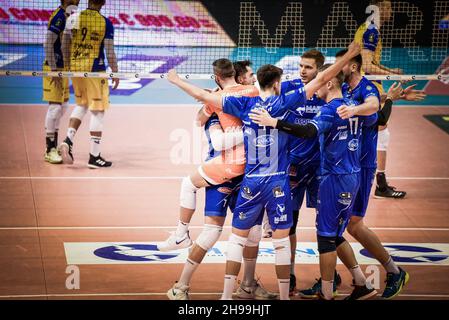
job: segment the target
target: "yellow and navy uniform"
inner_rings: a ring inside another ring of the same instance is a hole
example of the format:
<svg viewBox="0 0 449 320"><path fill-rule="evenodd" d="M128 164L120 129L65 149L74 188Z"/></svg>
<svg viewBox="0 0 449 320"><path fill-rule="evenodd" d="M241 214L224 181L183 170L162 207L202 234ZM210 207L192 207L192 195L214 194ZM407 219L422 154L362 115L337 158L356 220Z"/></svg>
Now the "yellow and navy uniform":
<svg viewBox="0 0 449 320"><path fill-rule="evenodd" d="M66 18L65 11L61 6L52 13L52 14L49 20L47 29L57 35L57 38L54 44L53 49L57 71L63 71L64 65L61 44L62 40L62 36L66 23ZM45 101L61 103L69 99L69 85L68 78L62 78L62 88L55 86L51 77L43 77L43 100ZM51 71L51 67L49 65L47 60L44 61L43 71Z"/></svg>
<svg viewBox="0 0 449 320"><path fill-rule="evenodd" d="M108 39L114 40L114 29L110 20L102 15L97 10L87 9L80 13L77 27L72 30L72 38L71 53L70 70L76 72L106 72L104 40ZM81 106L89 107L90 110L103 111L109 107L109 87L107 79L89 78L72 78L75 93L76 103Z"/></svg>
<svg viewBox="0 0 449 320"><path fill-rule="evenodd" d="M382 52L382 43L379 31L376 26L373 22L369 24L365 21L358 29L355 34L354 41L360 45L362 49L366 49L373 52L373 64L380 65L381 58ZM380 93L384 92L382 85L380 81L372 81L378 89ZM363 73L363 67L362 70Z"/></svg>

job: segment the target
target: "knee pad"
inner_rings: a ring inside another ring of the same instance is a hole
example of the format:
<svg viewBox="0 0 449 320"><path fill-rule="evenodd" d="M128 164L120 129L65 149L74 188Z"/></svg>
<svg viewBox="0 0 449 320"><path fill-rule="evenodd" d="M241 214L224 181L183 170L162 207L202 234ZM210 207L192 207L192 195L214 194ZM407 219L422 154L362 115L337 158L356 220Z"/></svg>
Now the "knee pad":
<svg viewBox="0 0 449 320"><path fill-rule="evenodd" d="M62 106L59 104L50 104L48 110L48 115L50 119L58 120L61 118L62 114Z"/></svg>
<svg viewBox="0 0 449 320"><path fill-rule="evenodd" d="M341 244L345 242L347 240L343 237L336 237L336 242L335 242L336 244L337 249Z"/></svg>
<svg viewBox="0 0 449 320"><path fill-rule="evenodd" d="M278 239L274 239L272 240L274 249L275 249L275 264L278 265L290 265L291 263L291 248L289 236L284 238Z"/></svg>
<svg viewBox="0 0 449 320"><path fill-rule="evenodd" d="M93 112L91 110L90 127L90 132L102 132L103 130L103 124L104 112L97 111Z"/></svg>
<svg viewBox="0 0 449 320"><path fill-rule="evenodd" d="M193 210L196 209L196 192L198 189L191 181L190 177L184 177L181 184L180 201L180 206L184 208L191 209Z"/></svg>
<svg viewBox="0 0 449 320"><path fill-rule="evenodd" d="M221 236L223 228L221 226L209 224L205 224L203 230L200 234L196 240L196 244L200 247L207 252L210 248L211 249Z"/></svg>
<svg viewBox="0 0 449 320"><path fill-rule="evenodd" d="M243 255L243 249L247 242L247 238L241 237L232 233L231 234L228 241L227 255L227 260L232 261L239 263L243 262L242 261Z"/></svg>
<svg viewBox="0 0 449 320"><path fill-rule="evenodd" d="M258 246L260 241L261 241L262 235L262 226L260 225L254 225L250 230L248 237L246 246L251 247L256 247Z"/></svg>
<svg viewBox="0 0 449 320"><path fill-rule="evenodd" d="M80 120L81 122L87 112L87 108L85 107L75 106L74 110L72 111L71 118L75 118Z"/></svg>
<svg viewBox="0 0 449 320"><path fill-rule="evenodd" d="M378 137L377 150L380 151L387 151L390 139L390 133L388 128L385 129L380 131L378 131Z"/></svg>
<svg viewBox="0 0 449 320"><path fill-rule="evenodd" d="M326 254L324 253L332 252L336 251L336 237L326 237L318 235L317 237L318 243L318 250L320 254Z"/></svg>

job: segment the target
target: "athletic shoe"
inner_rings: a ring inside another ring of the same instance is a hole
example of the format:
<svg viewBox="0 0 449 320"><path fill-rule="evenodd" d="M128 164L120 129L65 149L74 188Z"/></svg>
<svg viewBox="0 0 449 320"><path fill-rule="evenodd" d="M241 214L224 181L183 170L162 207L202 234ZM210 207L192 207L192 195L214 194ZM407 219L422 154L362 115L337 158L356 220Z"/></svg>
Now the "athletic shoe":
<svg viewBox="0 0 449 320"><path fill-rule="evenodd" d="M63 161L62 157L59 154L56 148L51 148L49 152L46 152L44 157L45 161L46 161L52 164L61 164Z"/></svg>
<svg viewBox="0 0 449 320"><path fill-rule="evenodd" d="M294 274L290 274L289 292L289 296L293 296L297 294L296 283L296 276Z"/></svg>
<svg viewBox="0 0 449 320"><path fill-rule="evenodd" d="M108 161L101 157L101 154L100 154L96 157L91 154L90 155L89 161L88 163L88 167L92 169L103 168L112 166L112 162Z"/></svg>
<svg viewBox="0 0 449 320"><path fill-rule="evenodd" d="M71 140L67 137L66 138L61 144L58 149L59 149L61 155L63 160L63 163L68 164L73 164L74 160L74 158L72 152L73 144Z"/></svg>
<svg viewBox="0 0 449 320"><path fill-rule="evenodd" d="M315 297L319 300L323 300L326 301L335 300L336 294L334 293L332 298L330 300L326 299L325 299L324 295L321 291L321 290L317 293L317 297Z"/></svg>
<svg viewBox="0 0 449 320"><path fill-rule="evenodd" d="M374 196L376 198L388 198L401 199L405 197L406 196L406 192L404 191L396 191L396 188L388 185L386 189L381 191L379 187L377 185L376 188Z"/></svg>
<svg viewBox="0 0 449 320"><path fill-rule="evenodd" d="M398 295L402 290L404 285L409 281L409 274L401 268L399 266L400 274L388 273L387 272L386 287L382 295L382 298L387 299L392 299Z"/></svg>
<svg viewBox="0 0 449 320"><path fill-rule="evenodd" d="M235 294L238 298L243 299L269 300L274 300L279 298L278 294L267 291L266 289L262 287L260 283L255 279L254 278L252 285L250 286L244 286L243 281L237 289Z"/></svg>
<svg viewBox="0 0 449 320"><path fill-rule="evenodd" d="M360 286L353 284L354 289L353 290L351 294L344 299L345 300L366 300L376 295L377 291L373 288L368 288L366 285Z"/></svg>
<svg viewBox="0 0 449 320"><path fill-rule="evenodd" d="M175 283L173 287L167 291L167 297L171 300L189 300L189 294L188 296L189 286L177 283Z"/></svg>
<svg viewBox="0 0 449 320"><path fill-rule="evenodd" d="M192 241L189 235L189 231L187 231L187 233L180 239L178 239L175 232L172 233L168 239L167 239L163 242L157 245L159 251L169 251L187 248L191 246L193 242Z"/></svg>
<svg viewBox="0 0 449 320"><path fill-rule="evenodd" d="M310 288L298 291L298 295L306 299L314 299L319 298L319 294L321 291L321 277L320 279L316 279L316 283ZM341 283L341 279L340 275L336 272L335 273L333 287L333 295L335 298L338 294L337 288Z"/></svg>

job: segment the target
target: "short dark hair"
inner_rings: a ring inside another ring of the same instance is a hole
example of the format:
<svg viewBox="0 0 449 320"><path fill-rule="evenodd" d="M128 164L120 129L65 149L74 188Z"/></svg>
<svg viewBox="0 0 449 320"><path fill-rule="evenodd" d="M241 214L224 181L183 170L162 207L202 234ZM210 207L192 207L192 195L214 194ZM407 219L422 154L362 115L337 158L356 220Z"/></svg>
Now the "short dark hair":
<svg viewBox="0 0 449 320"><path fill-rule="evenodd" d="M215 75L220 77L221 78L225 79L227 78L234 77L235 73L234 67L232 63L229 59L222 58L214 61L212 64L214 72Z"/></svg>
<svg viewBox="0 0 449 320"><path fill-rule="evenodd" d="M283 72L284 71L280 68L270 64L268 64L259 68L257 72L257 79L262 90L271 87L275 82L280 80L282 76Z"/></svg>
<svg viewBox="0 0 449 320"><path fill-rule="evenodd" d="M252 64L253 63L249 60L244 60L240 61L235 61L233 64L235 72L235 80L238 81L238 77L244 75L247 71L247 67L251 66Z"/></svg>
<svg viewBox="0 0 449 320"><path fill-rule="evenodd" d="M385 0L370 0L370 3L368 4L373 5L379 5L381 3L387 1Z"/></svg>
<svg viewBox="0 0 449 320"><path fill-rule="evenodd" d="M356 63L357 65L357 71L361 71L361 68L363 64L363 60L361 54L359 54L352 58L351 58L350 62L352 63ZM337 58L340 57L344 56L347 52L348 50L346 49L344 49L337 52L336 55Z"/></svg>
<svg viewBox="0 0 449 320"><path fill-rule="evenodd" d="M100 5L105 5L106 1L107 0L89 0L89 4L92 4L97 6Z"/></svg>
<svg viewBox="0 0 449 320"><path fill-rule="evenodd" d="M337 80L337 84L341 89L342 84L344 83L344 79L345 79L344 75L342 71L341 71L332 79L336 79ZM333 65L329 63L324 65L318 70L321 72L327 69Z"/></svg>
<svg viewBox="0 0 449 320"><path fill-rule="evenodd" d="M310 49L312 50L305 51L302 55L301 58L307 58L314 59L316 64L317 68L321 68L323 66L325 59L324 55L318 50L314 49Z"/></svg>

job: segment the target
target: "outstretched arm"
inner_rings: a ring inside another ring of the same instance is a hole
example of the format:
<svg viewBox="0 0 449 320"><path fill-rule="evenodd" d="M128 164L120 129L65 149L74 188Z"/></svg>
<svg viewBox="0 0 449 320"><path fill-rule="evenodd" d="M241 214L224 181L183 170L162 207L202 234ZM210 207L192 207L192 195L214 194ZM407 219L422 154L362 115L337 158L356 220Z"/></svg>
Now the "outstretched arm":
<svg viewBox="0 0 449 320"><path fill-rule="evenodd" d="M379 110L380 103L378 98L374 96L371 96L366 99L364 103L356 106L343 105L337 108L337 114L343 119L347 119L357 115L358 116L369 116L375 113Z"/></svg>
<svg viewBox="0 0 449 320"><path fill-rule="evenodd" d="M249 115L250 119L261 126L269 126L288 133L301 138L312 138L318 135L318 131L315 125L309 123L305 125L295 124L289 123L285 121L276 119L270 116L266 110L262 109L256 109L250 112Z"/></svg>
<svg viewBox="0 0 449 320"><path fill-rule="evenodd" d="M174 69L171 69L168 73L168 80L173 84L177 86L189 95L205 104L212 104L222 110L222 99L220 95L215 95L208 92L201 88L182 80Z"/></svg>
<svg viewBox="0 0 449 320"><path fill-rule="evenodd" d="M305 85L305 90L307 99L310 99L316 91L337 75L341 70L353 57L357 56L360 52L360 46L356 42L352 42L348 48L348 50L346 54L334 64L324 71L319 73L314 80Z"/></svg>

